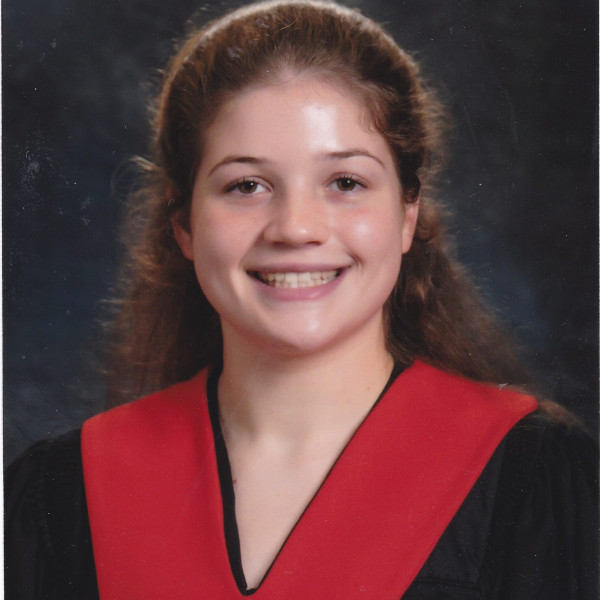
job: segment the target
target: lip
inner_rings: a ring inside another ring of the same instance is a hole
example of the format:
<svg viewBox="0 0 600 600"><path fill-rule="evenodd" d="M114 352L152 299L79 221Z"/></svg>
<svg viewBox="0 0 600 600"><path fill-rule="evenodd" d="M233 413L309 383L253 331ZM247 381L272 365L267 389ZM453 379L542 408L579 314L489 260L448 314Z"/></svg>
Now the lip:
<svg viewBox="0 0 600 600"><path fill-rule="evenodd" d="M330 264L271 264L267 266L258 266L247 269L247 273L262 294L274 299L284 301L316 300L334 291L344 278L350 267ZM305 273L328 272L337 271L336 276L330 281L321 285L289 288L272 286L260 279L257 274L265 275L275 273Z"/></svg>
<svg viewBox="0 0 600 600"><path fill-rule="evenodd" d="M260 272L264 273L285 272L295 272L299 273L303 272L320 271L327 271L345 269L350 267L350 264L330 263L309 263L289 262L283 263L273 263L252 265L246 268L246 272Z"/></svg>

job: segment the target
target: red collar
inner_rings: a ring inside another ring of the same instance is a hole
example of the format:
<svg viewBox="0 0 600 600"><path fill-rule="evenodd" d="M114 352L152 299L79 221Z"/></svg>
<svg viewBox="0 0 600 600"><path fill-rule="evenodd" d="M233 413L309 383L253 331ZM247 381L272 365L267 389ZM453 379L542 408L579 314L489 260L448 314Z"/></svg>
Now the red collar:
<svg viewBox="0 0 600 600"><path fill-rule="evenodd" d="M469 381L418 362L401 374L361 425L296 526L255 595L257 600L279 598L318 600L325 598L390 600L399 598L411 583L503 437L517 421L537 408L535 398ZM162 599L166 598L228 600L242 597L231 574L225 542L222 503L212 431L208 414L205 370L194 378L136 402L109 411L85 422L82 437L84 475L99 588L102 600Z"/></svg>

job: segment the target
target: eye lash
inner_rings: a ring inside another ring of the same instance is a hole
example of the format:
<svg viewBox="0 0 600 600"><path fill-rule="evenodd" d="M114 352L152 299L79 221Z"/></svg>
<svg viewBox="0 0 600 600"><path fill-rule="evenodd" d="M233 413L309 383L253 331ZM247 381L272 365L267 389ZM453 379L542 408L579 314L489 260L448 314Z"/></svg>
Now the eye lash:
<svg viewBox="0 0 600 600"><path fill-rule="evenodd" d="M236 180L229 184L225 187L225 192L227 193L232 192L242 184L245 183L249 182L258 183L254 178L250 177L243 177L241 178Z"/></svg>
<svg viewBox="0 0 600 600"><path fill-rule="evenodd" d="M336 175L333 180L334 182L341 179L348 179L353 181L363 188L367 188L368 184L363 178L355 174L351 173L343 173Z"/></svg>

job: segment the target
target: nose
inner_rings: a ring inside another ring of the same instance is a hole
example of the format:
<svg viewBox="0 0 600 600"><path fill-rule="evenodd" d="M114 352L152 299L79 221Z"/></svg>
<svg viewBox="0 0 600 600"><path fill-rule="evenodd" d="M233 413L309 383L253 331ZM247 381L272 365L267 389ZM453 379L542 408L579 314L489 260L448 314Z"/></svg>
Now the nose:
<svg viewBox="0 0 600 600"><path fill-rule="evenodd" d="M330 231L329 218L325 199L319 196L318 192L312 193L305 190L296 190L279 194L277 198L274 198L270 208L270 215L263 234L265 241L274 244L280 244L292 247L302 246L308 244L323 244L327 239Z"/></svg>

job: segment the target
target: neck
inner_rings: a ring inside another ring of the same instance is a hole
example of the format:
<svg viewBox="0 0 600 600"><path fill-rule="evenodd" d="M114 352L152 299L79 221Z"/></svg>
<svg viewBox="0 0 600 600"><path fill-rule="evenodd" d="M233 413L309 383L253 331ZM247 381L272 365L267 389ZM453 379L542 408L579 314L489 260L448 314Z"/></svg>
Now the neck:
<svg viewBox="0 0 600 600"><path fill-rule="evenodd" d="M353 339L317 353L289 355L258 348L256 344L243 340L224 329L224 363L219 385L219 406L226 436L230 439L241 436L248 441L268 439L291 446L317 443L330 436L342 437L351 434L365 417L385 386L393 367L393 361L386 349L383 328L378 334L360 342Z"/></svg>

